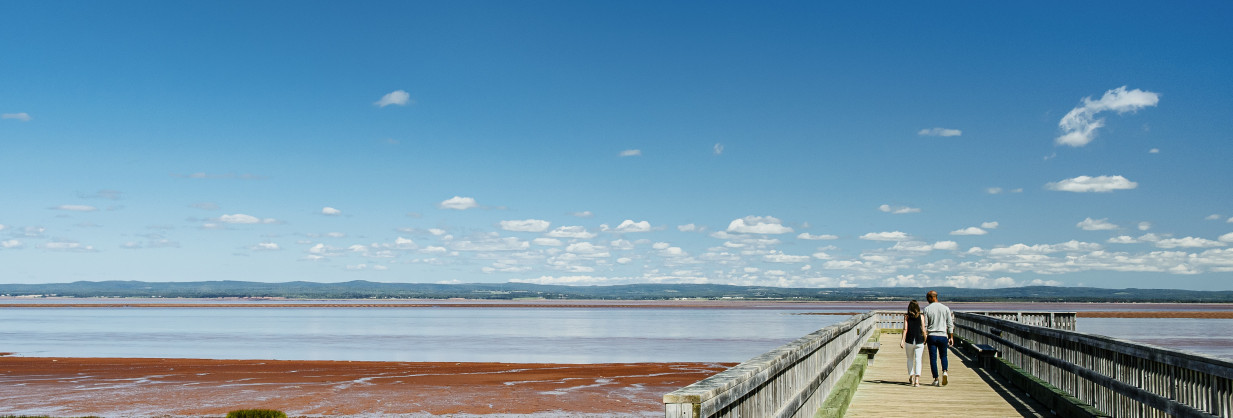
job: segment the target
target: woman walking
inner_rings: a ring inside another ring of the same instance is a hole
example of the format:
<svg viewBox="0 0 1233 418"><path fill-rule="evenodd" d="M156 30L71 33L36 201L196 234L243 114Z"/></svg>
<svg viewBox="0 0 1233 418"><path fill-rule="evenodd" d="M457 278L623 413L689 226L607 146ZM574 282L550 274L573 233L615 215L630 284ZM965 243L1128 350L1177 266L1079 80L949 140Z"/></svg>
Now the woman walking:
<svg viewBox="0 0 1233 418"><path fill-rule="evenodd" d="M926 320L917 301L913 299L909 304L904 320L904 327L901 336L900 347L905 349L909 374L909 383L914 387L919 387L919 379L921 372L922 357L926 339L925 329L927 329Z"/></svg>

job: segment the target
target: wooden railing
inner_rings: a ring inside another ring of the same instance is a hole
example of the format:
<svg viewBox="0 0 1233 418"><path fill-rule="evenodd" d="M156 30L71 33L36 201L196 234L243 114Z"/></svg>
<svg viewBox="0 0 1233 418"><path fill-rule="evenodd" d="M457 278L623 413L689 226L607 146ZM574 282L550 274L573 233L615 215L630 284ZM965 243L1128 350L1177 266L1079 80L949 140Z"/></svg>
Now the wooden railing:
<svg viewBox="0 0 1233 418"><path fill-rule="evenodd" d="M843 322L824 328L720 373L663 396L666 417L674 418L729 417L811 417L824 401L835 384L850 367L861 346L878 327L879 316L872 312L855 315Z"/></svg>
<svg viewBox="0 0 1233 418"><path fill-rule="evenodd" d="M1233 417L1233 363L1204 356L1096 335L1029 325L977 314L956 312L956 335L977 344L988 344L998 349L1006 361L1113 417Z"/></svg>

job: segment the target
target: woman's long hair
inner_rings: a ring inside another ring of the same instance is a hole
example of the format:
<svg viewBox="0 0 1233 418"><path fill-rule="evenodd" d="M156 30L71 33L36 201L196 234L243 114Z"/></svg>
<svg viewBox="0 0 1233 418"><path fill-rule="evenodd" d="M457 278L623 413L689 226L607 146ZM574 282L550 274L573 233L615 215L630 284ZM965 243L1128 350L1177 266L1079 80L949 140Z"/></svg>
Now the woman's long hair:
<svg viewBox="0 0 1233 418"><path fill-rule="evenodd" d="M920 317L921 313L921 308L916 300L911 300L908 306L907 311L907 316L914 319Z"/></svg>

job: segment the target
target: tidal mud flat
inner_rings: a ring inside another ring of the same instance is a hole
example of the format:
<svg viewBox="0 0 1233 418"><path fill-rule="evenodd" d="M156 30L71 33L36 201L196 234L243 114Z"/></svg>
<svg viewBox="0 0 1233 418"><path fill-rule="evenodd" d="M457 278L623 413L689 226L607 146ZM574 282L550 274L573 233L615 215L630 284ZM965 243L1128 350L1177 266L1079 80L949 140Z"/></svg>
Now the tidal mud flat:
<svg viewBox="0 0 1233 418"><path fill-rule="evenodd" d="M74 416L219 416L236 409L256 408L279 409L293 416L475 416L651 416L662 413L661 395L719 372L734 364L706 363L556 364L458 363L157 359L0 357L0 414Z"/></svg>

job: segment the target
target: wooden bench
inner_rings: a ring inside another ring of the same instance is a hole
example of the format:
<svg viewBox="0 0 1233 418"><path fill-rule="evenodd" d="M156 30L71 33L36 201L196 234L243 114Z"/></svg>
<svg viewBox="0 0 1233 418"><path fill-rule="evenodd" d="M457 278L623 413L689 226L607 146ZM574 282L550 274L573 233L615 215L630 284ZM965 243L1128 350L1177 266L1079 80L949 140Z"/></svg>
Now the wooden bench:
<svg viewBox="0 0 1233 418"><path fill-rule="evenodd" d="M990 368L994 359L998 357L999 351L992 346L987 344L973 344L972 347L976 354L978 361L982 368Z"/></svg>
<svg viewBox="0 0 1233 418"><path fill-rule="evenodd" d="M871 341L863 343L860 349L860 354L866 355L869 362L872 363L876 354L880 348L880 343Z"/></svg>

